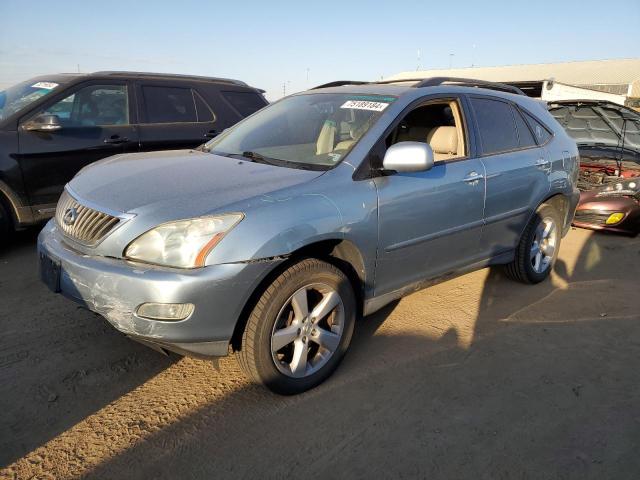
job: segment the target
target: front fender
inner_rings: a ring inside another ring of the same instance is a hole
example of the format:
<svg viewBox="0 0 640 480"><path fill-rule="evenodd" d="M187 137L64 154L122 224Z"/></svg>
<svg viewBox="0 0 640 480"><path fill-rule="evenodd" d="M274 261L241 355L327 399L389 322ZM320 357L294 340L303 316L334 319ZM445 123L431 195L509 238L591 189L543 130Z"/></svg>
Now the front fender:
<svg viewBox="0 0 640 480"><path fill-rule="evenodd" d="M207 259L207 265L242 262L286 255L311 243L329 239L343 239L345 236L343 228L344 223L339 209L334 202L322 193L304 193L283 198L276 198L265 195L253 201L251 207L245 210L245 217L213 250Z"/></svg>

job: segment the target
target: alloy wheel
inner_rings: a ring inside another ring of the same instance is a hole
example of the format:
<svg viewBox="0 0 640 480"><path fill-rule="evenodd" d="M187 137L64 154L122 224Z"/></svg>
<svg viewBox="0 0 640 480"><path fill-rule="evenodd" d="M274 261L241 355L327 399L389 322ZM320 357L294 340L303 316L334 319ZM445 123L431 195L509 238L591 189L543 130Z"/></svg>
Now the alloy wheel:
<svg viewBox="0 0 640 480"><path fill-rule="evenodd" d="M537 273L543 273L548 269L554 257L558 241L558 231L555 220L551 217L545 217L538 225L535 231L530 253L530 259L533 270Z"/></svg>
<svg viewBox="0 0 640 480"><path fill-rule="evenodd" d="M294 378L303 378L311 375L323 367L330 359L339 347L343 335L345 320L345 311L342 299L336 290L325 284L316 283L305 286L299 289L287 300L277 316L271 335L271 352L274 363L281 373Z"/></svg>

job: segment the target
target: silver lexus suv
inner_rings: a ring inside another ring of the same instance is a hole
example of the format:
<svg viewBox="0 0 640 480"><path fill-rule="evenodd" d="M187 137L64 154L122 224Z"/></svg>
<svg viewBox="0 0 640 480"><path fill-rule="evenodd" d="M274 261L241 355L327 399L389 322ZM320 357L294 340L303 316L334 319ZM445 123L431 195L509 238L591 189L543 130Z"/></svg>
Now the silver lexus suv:
<svg viewBox="0 0 640 480"><path fill-rule="evenodd" d="M117 155L86 167L67 186L54 217L40 234L38 244L42 280L52 289L104 316L117 330L155 349L206 358L234 353L248 376L280 394L298 393L318 385L334 371L350 345L356 317L372 313L388 303L439 278L501 263L512 278L529 284L544 281L553 267L562 238L570 227L577 201L578 149L543 105L510 86L464 79L432 78L398 82L334 82L281 100L262 109L198 149Z"/></svg>

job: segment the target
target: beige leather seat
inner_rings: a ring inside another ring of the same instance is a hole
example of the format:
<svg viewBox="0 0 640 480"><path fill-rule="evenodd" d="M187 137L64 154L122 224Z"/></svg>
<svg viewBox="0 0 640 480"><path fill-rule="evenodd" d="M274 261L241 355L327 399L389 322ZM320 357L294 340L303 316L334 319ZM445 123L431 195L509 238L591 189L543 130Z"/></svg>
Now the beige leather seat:
<svg viewBox="0 0 640 480"><path fill-rule="evenodd" d="M458 138L456 126L440 126L432 129L427 136L427 142L431 147L434 153L434 161L440 161L458 157Z"/></svg>
<svg viewBox="0 0 640 480"><path fill-rule="evenodd" d="M358 128L357 126L351 125L349 129L349 133L350 139L344 140L338 143L335 148L334 151L342 150L346 150L352 147L356 142L362 135L362 127Z"/></svg>
<svg viewBox="0 0 640 480"><path fill-rule="evenodd" d="M328 120L324 122L324 123L316 143L316 155L320 155L327 154L333 151L334 147L335 138L337 133L337 130L335 122Z"/></svg>

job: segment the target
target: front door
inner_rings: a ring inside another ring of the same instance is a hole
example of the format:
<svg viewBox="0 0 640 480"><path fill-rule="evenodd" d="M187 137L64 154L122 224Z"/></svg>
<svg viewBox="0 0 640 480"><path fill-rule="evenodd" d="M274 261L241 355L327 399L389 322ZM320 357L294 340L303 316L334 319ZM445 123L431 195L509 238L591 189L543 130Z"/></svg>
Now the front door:
<svg viewBox="0 0 640 480"><path fill-rule="evenodd" d="M435 164L429 171L414 173L397 173L376 178L379 201L379 247L375 294L379 295L391 292L411 284L449 272L479 259L480 234L482 229L485 188L483 163L471 155L461 102L457 99L438 101L417 108L406 115L386 141L386 146L403 141L422 141L430 144L434 152Z"/></svg>
<svg viewBox="0 0 640 480"><path fill-rule="evenodd" d="M95 161L115 154L129 152L138 150L138 139L136 127L132 124L129 91L126 83L106 83L102 82L83 85L61 99L53 100L50 105L23 120L19 129L19 162L22 170L24 181L31 205L46 207L56 203L64 187L81 168ZM52 114L58 117L61 128L53 132L31 131L21 128L24 123L40 114Z"/></svg>

